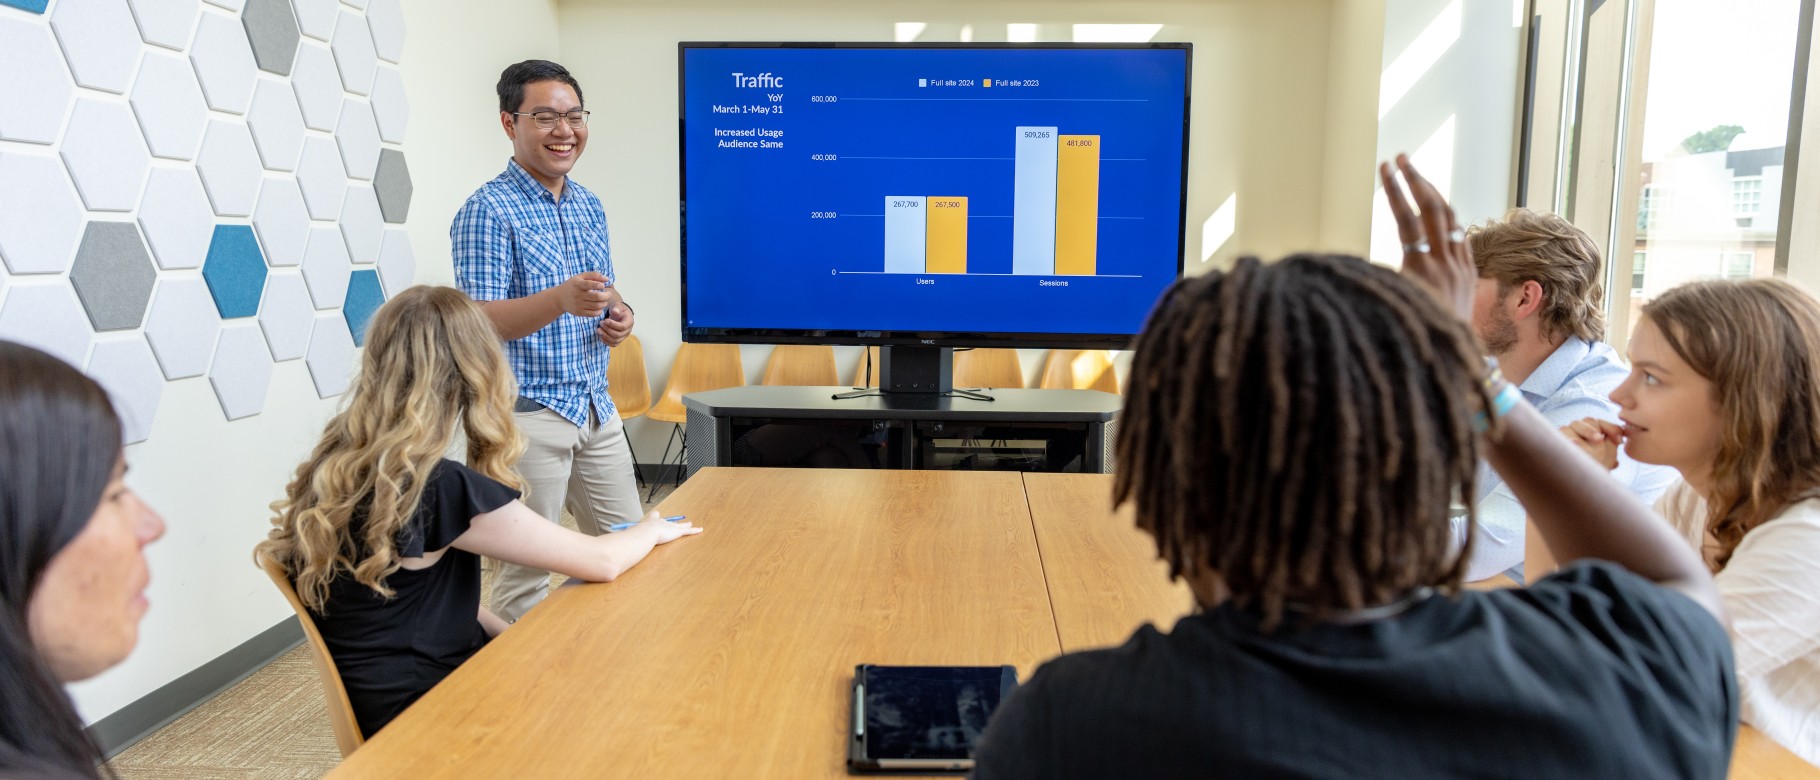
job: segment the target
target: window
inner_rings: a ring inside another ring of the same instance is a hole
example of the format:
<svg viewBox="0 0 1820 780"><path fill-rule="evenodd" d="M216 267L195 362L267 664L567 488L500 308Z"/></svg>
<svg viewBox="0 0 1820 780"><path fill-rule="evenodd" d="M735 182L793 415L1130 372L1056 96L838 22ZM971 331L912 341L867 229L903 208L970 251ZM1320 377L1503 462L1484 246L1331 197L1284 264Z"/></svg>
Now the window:
<svg viewBox="0 0 1820 780"><path fill-rule="evenodd" d="M1734 214L1738 216L1752 216L1758 214L1761 210L1761 204L1763 180L1761 176L1735 178L1732 183L1732 209Z"/></svg>
<svg viewBox="0 0 1820 780"><path fill-rule="evenodd" d="M1631 271L1631 286L1633 295L1642 294L1645 288L1646 276L1646 264L1647 252L1639 251L1634 253Z"/></svg>
<svg viewBox="0 0 1820 780"><path fill-rule="evenodd" d="M1637 215L1637 230L1639 234L1647 233L1651 225L1661 224L1666 221L1673 204L1673 189L1664 185L1650 184L1642 187Z"/></svg>
<svg viewBox="0 0 1820 780"><path fill-rule="evenodd" d="M1752 278L1755 264L1755 254L1750 252L1728 252L1723 255L1721 277L1725 279L1745 279Z"/></svg>

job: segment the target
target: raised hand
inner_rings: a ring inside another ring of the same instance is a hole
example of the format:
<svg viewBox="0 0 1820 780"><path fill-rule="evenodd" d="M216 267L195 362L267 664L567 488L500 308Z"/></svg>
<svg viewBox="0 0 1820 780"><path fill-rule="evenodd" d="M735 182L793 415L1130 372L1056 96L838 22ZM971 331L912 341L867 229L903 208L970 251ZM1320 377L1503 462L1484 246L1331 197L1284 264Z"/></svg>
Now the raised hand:
<svg viewBox="0 0 1820 780"><path fill-rule="evenodd" d="M1389 163L1381 163L1379 171L1385 194L1396 223L1403 250L1402 273L1424 284L1443 304L1466 321L1471 322L1473 297L1478 276L1464 230L1459 226L1452 208L1434 186L1420 175L1405 155L1399 154L1394 162L1410 186L1410 196L1406 196Z"/></svg>

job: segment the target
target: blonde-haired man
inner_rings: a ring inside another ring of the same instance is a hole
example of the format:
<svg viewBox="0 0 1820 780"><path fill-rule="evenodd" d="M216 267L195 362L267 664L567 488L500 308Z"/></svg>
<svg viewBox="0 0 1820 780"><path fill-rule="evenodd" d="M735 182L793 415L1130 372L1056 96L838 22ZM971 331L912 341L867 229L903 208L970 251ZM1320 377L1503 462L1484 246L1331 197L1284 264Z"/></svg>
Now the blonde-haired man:
<svg viewBox="0 0 1820 780"><path fill-rule="evenodd" d="M1525 399L1559 427L1588 416L1616 421L1618 409L1608 394L1629 375L1629 368L1604 340L1602 264L1598 249L1588 235L1561 217L1520 208L1468 232L1479 278L1474 304L1474 327L1489 354L1497 359L1506 379L1519 387ZM1466 579L1478 581L1508 570L1518 579L1524 556L1525 512L1503 480L1490 467L1482 464L1477 494L1478 526ZM1646 503L1654 501L1676 478L1672 469L1638 463L1621 454L1614 476Z"/></svg>

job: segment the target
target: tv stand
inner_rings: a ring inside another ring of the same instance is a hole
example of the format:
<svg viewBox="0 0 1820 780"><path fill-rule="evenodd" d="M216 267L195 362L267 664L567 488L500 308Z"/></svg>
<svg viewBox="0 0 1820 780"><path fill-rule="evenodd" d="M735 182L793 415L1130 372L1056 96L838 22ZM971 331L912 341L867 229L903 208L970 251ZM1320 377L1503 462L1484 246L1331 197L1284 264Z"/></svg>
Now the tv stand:
<svg viewBox="0 0 1820 780"><path fill-rule="evenodd" d="M908 346L885 346L880 348L879 388L855 388L851 391L836 393L831 396L833 400L846 400L863 397L900 395L953 397L992 403L995 398L980 391L954 388L952 380L953 348L919 345Z"/></svg>
<svg viewBox="0 0 1820 780"><path fill-rule="evenodd" d="M745 386L684 395L689 431L688 474L709 466L750 465L810 465L915 469L934 468L996 468L1026 470L1076 470L1098 474L1110 472L1112 431L1122 399L1112 394L1088 390L995 389L989 401L928 392L890 393L836 399L836 387ZM790 464L752 463L750 457L736 458L736 441L749 457L750 436L766 428L782 442L769 452L788 451ZM817 448L830 458L811 457ZM1028 464L1020 463L1019 452L1028 456Z"/></svg>

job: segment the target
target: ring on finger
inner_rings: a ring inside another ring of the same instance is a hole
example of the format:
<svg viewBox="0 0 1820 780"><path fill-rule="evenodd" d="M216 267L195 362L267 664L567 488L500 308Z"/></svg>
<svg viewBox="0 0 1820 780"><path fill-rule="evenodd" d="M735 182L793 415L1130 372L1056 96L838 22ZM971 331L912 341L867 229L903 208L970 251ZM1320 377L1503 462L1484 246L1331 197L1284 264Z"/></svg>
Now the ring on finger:
<svg viewBox="0 0 1820 780"><path fill-rule="evenodd" d="M1426 240L1406 243L1401 246L1405 253L1415 252L1416 253L1428 253L1431 249L1431 245Z"/></svg>
<svg viewBox="0 0 1820 780"><path fill-rule="evenodd" d="M1466 232L1462 229L1457 227L1449 232L1448 237L1452 243L1463 243L1466 239Z"/></svg>

